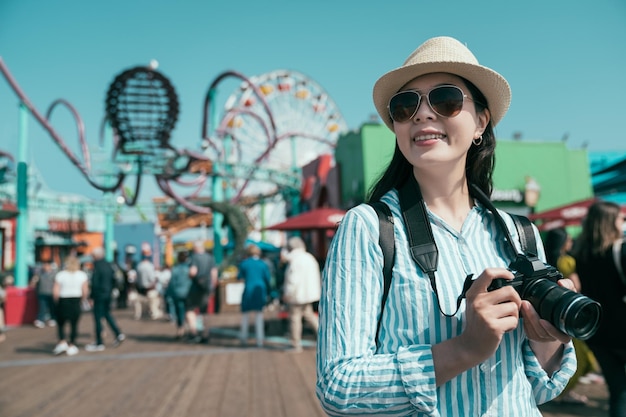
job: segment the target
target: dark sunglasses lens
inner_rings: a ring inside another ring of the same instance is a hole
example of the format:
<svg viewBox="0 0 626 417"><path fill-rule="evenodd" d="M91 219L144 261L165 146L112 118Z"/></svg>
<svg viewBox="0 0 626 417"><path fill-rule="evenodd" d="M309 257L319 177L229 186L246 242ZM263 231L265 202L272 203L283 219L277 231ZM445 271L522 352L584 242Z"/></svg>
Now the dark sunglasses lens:
<svg viewBox="0 0 626 417"><path fill-rule="evenodd" d="M416 93L412 91L405 91L393 96L389 104L389 111L392 119L397 122L404 122L410 119L415 112L419 104L420 96Z"/></svg>
<svg viewBox="0 0 626 417"><path fill-rule="evenodd" d="M446 117L453 117L459 114L463 106L463 93L459 88L444 86L431 90L428 97L432 109L440 115Z"/></svg>

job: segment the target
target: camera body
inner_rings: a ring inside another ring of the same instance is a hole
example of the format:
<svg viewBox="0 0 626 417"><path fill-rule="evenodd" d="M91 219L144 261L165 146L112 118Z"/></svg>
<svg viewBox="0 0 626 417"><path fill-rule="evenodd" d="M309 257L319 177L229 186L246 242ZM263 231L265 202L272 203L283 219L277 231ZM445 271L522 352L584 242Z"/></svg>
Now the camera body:
<svg viewBox="0 0 626 417"><path fill-rule="evenodd" d="M541 318L548 321L564 333L581 340L585 340L591 337L598 329L601 317L601 307L599 303L585 296L558 285L557 281L563 278L562 274L554 267L543 262L535 256L526 256L519 254L508 268L515 276L512 280L501 278L494 279L489 287L488 291L496 290L505 286L511 286L516 290L522 299L527 300L531 303Z"/></svg>
<svg viewBox="0 0 626 417"><path fill-rule="evenodd" d="M503 278L494 279L488 289L490 291L506 286L511 286L523 297L526 287L530 285L536 280L546 279L555 283L559 280L563 279L563 275L554 267L541 261L539 258L520 255L510 264L508 269L514 274L514 278L510 280Z"/></svg>

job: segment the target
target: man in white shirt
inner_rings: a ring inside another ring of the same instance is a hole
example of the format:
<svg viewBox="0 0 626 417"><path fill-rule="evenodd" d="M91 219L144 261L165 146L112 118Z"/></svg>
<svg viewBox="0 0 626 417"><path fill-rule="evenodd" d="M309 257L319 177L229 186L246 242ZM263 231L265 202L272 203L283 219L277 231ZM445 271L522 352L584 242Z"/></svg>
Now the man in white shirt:
<svg viewBox="0 0 626 417"><path fill-rule="evenodd" d="M288 253L282 255L282 260L289 263L285 273L285 279L283 297L283 301L289 304L290 326L291 340L294 352L301 352L302 324L302 318L311 325L317 335L319 323L318 316L314 313L312 303L320 300L321 290L321 280L319 264L313 255L307 252L304 241L299 237L291 237L287 244Z"/></svg>

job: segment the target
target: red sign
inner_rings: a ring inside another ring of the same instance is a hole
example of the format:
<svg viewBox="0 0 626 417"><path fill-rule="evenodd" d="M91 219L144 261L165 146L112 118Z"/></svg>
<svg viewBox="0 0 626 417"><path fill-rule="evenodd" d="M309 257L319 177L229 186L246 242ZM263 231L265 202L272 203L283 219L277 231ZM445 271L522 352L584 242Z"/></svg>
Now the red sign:
<svg viewBox="0 0 626 417"><path fill-rule="evenodd" d="M86 226L84 220L76 220L54 219L48 219L48 227L50 231L57 232L64 232L68 233L75 232L82 232L86 231Z"/></svg>

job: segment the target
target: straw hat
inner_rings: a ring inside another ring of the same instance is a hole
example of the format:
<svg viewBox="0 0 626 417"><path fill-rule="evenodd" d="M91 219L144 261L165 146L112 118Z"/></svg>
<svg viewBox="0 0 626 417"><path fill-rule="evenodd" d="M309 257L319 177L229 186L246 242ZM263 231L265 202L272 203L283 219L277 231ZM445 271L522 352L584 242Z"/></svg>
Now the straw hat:
<svg viewBox="0 0 626 417"><path fill-rule="evenodd" d="M428 40L421 45L410 55L402 66L385 74L376 81L373 91L373 99L377 110L382 119L389 128L393 131L393 124L387 108L390 98L410 81L424 74L439 72L449 73L465 78L474 84L486 97L488 107L491 113L491 121L494 126L499 122L509 108L511 97L511 91L508 83L499 73L479 64L477 59L467 47L454 38L448 37L436 37Z"/></svg>

